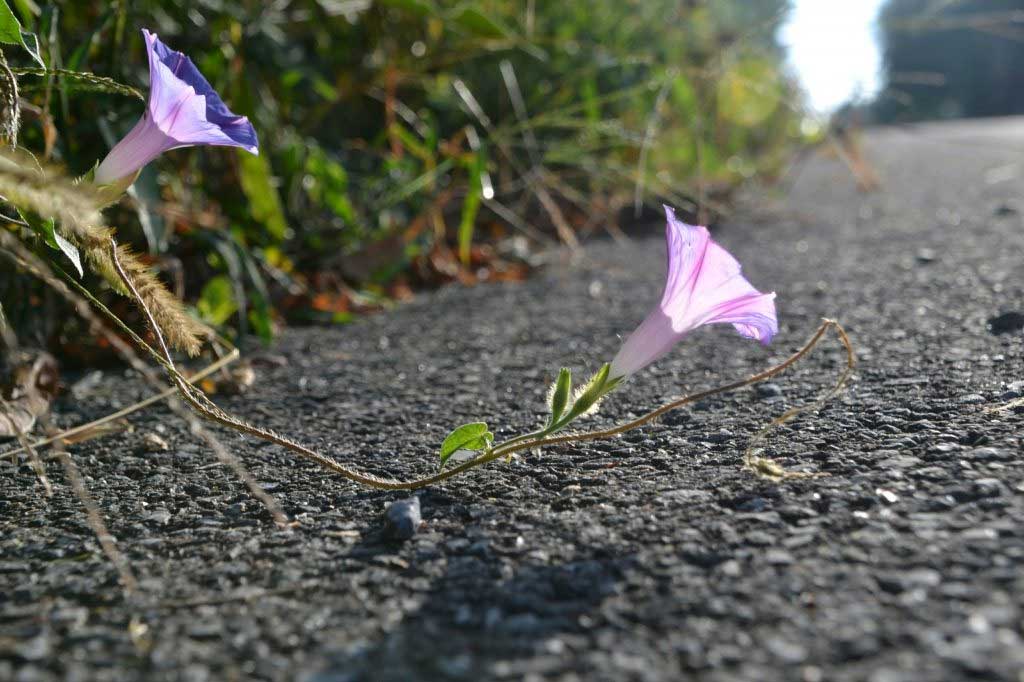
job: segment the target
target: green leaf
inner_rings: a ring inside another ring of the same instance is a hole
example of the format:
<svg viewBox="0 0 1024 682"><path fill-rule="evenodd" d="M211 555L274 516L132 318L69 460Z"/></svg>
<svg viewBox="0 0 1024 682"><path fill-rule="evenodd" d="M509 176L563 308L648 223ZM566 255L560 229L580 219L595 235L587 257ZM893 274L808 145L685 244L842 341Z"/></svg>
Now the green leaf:
<svg viewBox="0 0 1024 682"><path fill-rule="evenodd" d="M404 126L397 122L388 127L388 133L397 136L403 145L415 156L430 165L436 165L437 159L437 155L415 135Z"/></svg>
<svg viewBox="0 0 1024 682"><path fill-rule="evenodd" d="M342 164L330 158L319 147L311 147L305 163L310 182L303 183L310 198L350 224L356 223L356 215L348 195L348 175Z"/></svg>
<svg viewBox="0 0 1024 682"><path fill-rule="evenodd" d="M427 16L437 14L437 8L432 3L421 0L377 0L380 4L391 7L398 10L409 12L418 16Z"/></svg>
<svg viewBox="0 0 1024 682"><path fill-rule="evenodd" d="M21 44L33 59L37 63L43 68L47 68L41 54L40 47L38 38L36 34L31 32L21 31Z"/></svg>
<svg viewBox="0 0 1024 682"><path fill-rule="evenodd" d="M458 245L460 261L466 266L470 264L471 249L477 216L479 211L483 189L482 183L483 163L483 152L478 152L474 156L470 166L470 184L463 205L458 234Z"/></svg>
<svg viewBox="0 0 1024 682"><path fill-rule="evenodd" d="M237 244L241 262L252 285L251 293L252 309L249 313L248 318L257 334L264 343L269 344L273 339L273 311L270 301L270 293L257 264L250 252L241 246Z"/></svg>
<svg viewBox="0 0 1024 682"><path fill-rule="evenodd" d="M273 324L269 306L265 305L254 305L253 309L249 312L248 319L259 337L264 343L269 344L273 339Z"/></svg>
<svg viewBox="0 0 1024 682"><path fill-rule="evenodd" d="M493 441L494 435L489 431L486 423L476 422L463 425L455 429L445 438L440 450L441 467L443 467L449 458L456 452L460 450L478 451L487 449Z"/></svg>
<svg viewBox="0 0 1024 682"><path fill-rule="evenodd" d="M31 32L23 31L20 23L5 0L0 0L0 42L21 45L40 66L46 68L40 54L38 38Z"/></svg>
<svg viewBox="0 0 1024 682"><path fill-rule="evenodd" d="M513 35L512 31L496 19L473 7L462 7L451 17L453 21L463 28L479 36L489 38L507 38Z"/></svg>
<svg viewBox="0 0 1024 682"><path fill-rule="evenodd" d="M10 8L4 0L0 0L0 41L9 44L21 44L21 24L13 13Z"/></svg>
<svg viewBox="0 0 1024 682"><path fill-rule="evenodd" d="M35 232L41 236L49 247L63 253L73 264L80 277L84 276L79 249L55 230L55 223L52 218L44 220L32 213L25 213L19 210L18 212L21 217Z"/></svg>
<svg viewBox="0 0 1024 682"><path fill-rule="evenodd" d="M256 220L263 223L268 233L277 241L282 241L287 235L288 229L278 191L273 181L272 171L269 164L264 156L258 156L239 150L240 176L242 188L250 204L250 211Z"/></svg>
<svg viewBox="0 0 1024 682"><path fill-rule="evenodd" d="M209 280L203 288L197 303L197 309L200 315L205 321L218 326L223 324L233 316L237 310L237 303L234 297L233 285L229 277L225 275L220 275Z"/></svg>
<svg viewBox="0 0 1024 682"><path fill-rule="evenodd" d="M84 276L79 250L59 233L54 228L54 223L52 219L47 221L48 229L47 243L52 247L62 252L73 264L80 277Z"/></svg>
<svg viewBox="0 0 1024 682"><path fill-rule="evenodd" d="M568 404L571 391L571 370L567 368L561 368L556 381L552 386L549 401L549 405L551 412L548 423L549 427L554 426L563 414Z"/></svg>
<svg viewBox="0 0 1024 682"><path fill-rule="evenodd" d="M605 363L598 371L580 391L574 403L571 414L577 416L584 414L596 404L615 384L608 386L608 377L610 370L610 363Z"/></svg>

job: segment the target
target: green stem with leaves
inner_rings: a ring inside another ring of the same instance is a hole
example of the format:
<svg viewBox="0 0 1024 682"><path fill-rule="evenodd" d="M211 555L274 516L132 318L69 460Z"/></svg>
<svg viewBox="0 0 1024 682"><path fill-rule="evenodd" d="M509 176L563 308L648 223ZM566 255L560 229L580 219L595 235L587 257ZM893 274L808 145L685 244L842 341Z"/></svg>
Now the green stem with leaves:
<svg viewBox="0 0 1024 682"><path fill-rule="evenodd" d="M118 274L148 320L162 353L155 350L75 281L68 279L122 329L126 331L135 343L164 367L183 400L202 417L232 429L282 446L351 481L382 490L414 490L441 482L504 456L550 445L610 438L647 424L667 412L706 398L764 381L781 373L811 352L829 330L835 330L846 352L846 367L835 386L810 407L792 409L777 418L751 441L753 446L768 430L792 418L806 409L813 409L842 389L852 373L855 361L852 346L843 328L835 320L825 319L814 334L802 347L781 363L750 377L715 388L691 394L665 404L632 421L609 429L557 436L553 434L597 406L600 400L622 381L618 378L609 379L609 366L605 364L577 394L567 413L549 419L547 426L533 433L511 439L494 447L489 446L493 438L485 424L465 425L474 427L461 444L482 452L472 459L431 475L408 481L385 479L347 467L334 459L260 426L250 424L223 411L176 369L159 327L126 271L120 266L116 245L111 239L111 256ZM755 457L749 447L745 457L745 465L762 475L778 478L788 477L780 468ZM552 401L560 392L569 393L560 385L572 383L562 378L569 370L563 370L552 394ZM465 428L460 426L449 438ZM447 456L460 449L455 447Z"/></svg>
<svg viewBox="0 0 1024 682"><path fill-rule="evenodd" d="M756 456L755 447L764 440L770 430L809 410L817 409L843 389L852 374L855 364L855 356L851 342L843 327L836 320L824 319L818 329L804 345L784 361L753 376L718 387L690 394L665 404L631 421L608 429L550 437L553 432L560 429L575 417L563 419L556 428L549 427L533 433L511 439L466 462L456 470L451 470L445 473L453 474L523 451L554 445L612 438L648 424L668 412L713 396L739 389L767 380L783 372L812 351L830 329L834 330L846 354L846 365L836 384L809 406L790 409L775 419L752 438L744 454L744 463L747 468L761 476L774 479L783 479L803 476L786 472L770 460ZM615 384L601 394L605 395L618 385L618 379Z"/></svg>

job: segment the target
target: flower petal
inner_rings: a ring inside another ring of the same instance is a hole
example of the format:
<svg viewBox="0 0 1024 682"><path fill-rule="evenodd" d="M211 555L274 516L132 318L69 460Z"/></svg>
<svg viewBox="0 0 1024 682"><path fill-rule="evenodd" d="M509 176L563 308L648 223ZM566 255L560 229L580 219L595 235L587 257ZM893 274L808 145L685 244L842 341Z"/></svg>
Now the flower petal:
<svg viewBox="0 0 1024 682"><path fill-rule="evenodd" d="M734 299L716 308L703 324L731 323L739 334L745 337L754 339L767 346L778 331L778 326L774 301L775 293L762 294L756 292L752 294Z"/></svg>
<svg viewBox="0 0 1024 682"><path fill-rule="evenodd" d="M173 115L174 110L182 110L181 102L187 96L194 100L186 109L189 119L184 123L175 118L175 123L186 127L172 133L165 128L167 134L179 140L182 145L195 144L206 144L241 147L253 153L259 153L256 132L246 117L233 114L227 107L219 95L186 55L179 51L173 50L159 40L155 34L143 29L149 59L150 77L150 111L155 120L163 122Z"/></svg>
<svg viewBox="0 0 1024 682"><path fill-rule="evenodd" d="M778 330L772 294L762 294L742 276L740 263L722 247L711 239L708 230L701 226L691 226L677 219L672 209L666 207L668 241L669 245L669 276L662 299L662 309L673 321L673 327L678 332L685 332L705 324L733 322L740 333L767 343ZM753 315L747 323L746 311Z"/></svg>
<svg viewBox="0 0 1024 682"><path fill-rule="evenodd" d="M673 210L666 206L668 259L666 282L660 303L626 340L613 361L610 376L616 377L631 375L661 357L689 332L705 324L730 323L742 335L767 344L778 331L773 293L764 294L755 289L742 275L739 263L723 248L712 240L706 227L689 225L677 219Z"/></svg>
<svg viewBox="0 0 1024 682"><path fill-rule="evenodd" d="M663 313L660 307L656 307L630 335L623 344L611 363L609 378L630 376L665 355L686 334L675 332L670 318Z"/></svg>
<svg viewBox="0 0 1024 682"><path fill-rule="evenodd" d="M667 254L667 271L666 282L661 301L662 309L679 303L679 299L685 298L687 302L692 295L700 269L701 262L711 238L706 228L690 226L676 219L674 209L664 205L667 219L666 230Z"/></svg>
<svg viewBox="0 0 1024 682"><path fill-rule="evenodd" d="M132 178L143 167L162 153L177 146L177 142L163 133L159 126L154 122L147 112L139 120L130 132L115 145L95 170L94 181L100 185L108 185L126 178Z"/></svg>
<svg viewBox="0 0 1024 682"><path fill-rule="evenodd" d="M94 179L98 184L110 184L127 179L129 185L133 176L163 151L191 145L211 145L240 147L254 154L259 153L256 132L246 117L233 114L187 56L164 45L155 34L143 29L149 63L150 89L146 112L130 133L117 144L97 168Z"/></svg>

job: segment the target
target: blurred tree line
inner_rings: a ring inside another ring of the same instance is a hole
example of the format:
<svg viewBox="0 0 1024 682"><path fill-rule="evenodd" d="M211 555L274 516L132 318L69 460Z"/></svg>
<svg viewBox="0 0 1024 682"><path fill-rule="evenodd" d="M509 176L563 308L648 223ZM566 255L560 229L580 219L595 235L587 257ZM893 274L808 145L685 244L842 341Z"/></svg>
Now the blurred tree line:
<svg viewBox="0 0 1024 682"><path fill-rule="evenodd" d="M148 253L153 268L209 322L268 337L279 319L340 321L415 288L445 282L522 276L510 254L525 243L575 243L592 233L619 231L620 216L667 201L692 214L725 210L733 190L754 178L770 177L780 169L800 131L796 89L781 69L783 55L775 37L789 0L593 0L585 3L536 0L127 0L108 2L8 0L26 29L38 34L48 73L19 75L23 103L22 145L83 174L135 123L142 103L73 75L92 72L145 90L147 61L138 29L146 27L192 58L234 111L249 116L260 135L260 157L214 149L171 152L146 168L129 198L110 213L121 237ZM9 319L29 316L40 307L20 304L9 274L0 291ZM40 341L69 338L62 324L36 325ZM26 60L8 51L12 65Z"/></svg>
<svg viewBox="0 0 1024 682"><path fill-rule="evenodd" d="M879 29L884 61L884 89L870 108L870 118L882 122L1024 114L1024 0L889 0L880 14Z"/></svg>

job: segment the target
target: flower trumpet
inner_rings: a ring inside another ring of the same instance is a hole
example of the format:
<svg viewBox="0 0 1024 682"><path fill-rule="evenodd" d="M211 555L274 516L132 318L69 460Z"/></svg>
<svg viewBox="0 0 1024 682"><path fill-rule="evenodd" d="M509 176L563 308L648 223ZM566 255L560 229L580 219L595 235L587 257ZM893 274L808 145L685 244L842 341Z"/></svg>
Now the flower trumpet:
<svg viewBox="0 0 1024 682"><path fill-rule="evenodd" d="M220 97L187 56L163 44L155 34L143 29L149 61L150 87L146 110L132 130L117 143L95 170L94 181L98 184L128 187L144 166L165 151L181 147L200 145L230 146L239 147L253 154L259 153L255 130L247 118L231 112Z"/></svg>

